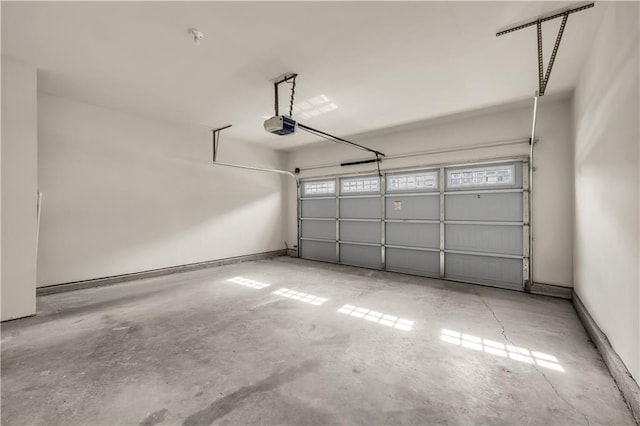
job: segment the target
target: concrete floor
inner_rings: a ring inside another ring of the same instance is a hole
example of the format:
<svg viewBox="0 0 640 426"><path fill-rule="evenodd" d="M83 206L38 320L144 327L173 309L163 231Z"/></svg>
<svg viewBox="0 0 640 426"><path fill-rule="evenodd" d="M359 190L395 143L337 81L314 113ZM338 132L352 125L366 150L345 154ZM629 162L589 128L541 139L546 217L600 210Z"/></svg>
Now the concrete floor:
<svg viewBox="0 0 640 426"><path fill-rule="evenodd" d="M556 425L635 424L619 392L568 301L496 289L280 257L122 284L38 297L38 316L2 324L2 424L90 425L155 424L207 425L212 424L364 424L527 424ZM282 287L324 298L302 301L295 295L272 294ZM365 319L354 306L373 310Z"/></svg>

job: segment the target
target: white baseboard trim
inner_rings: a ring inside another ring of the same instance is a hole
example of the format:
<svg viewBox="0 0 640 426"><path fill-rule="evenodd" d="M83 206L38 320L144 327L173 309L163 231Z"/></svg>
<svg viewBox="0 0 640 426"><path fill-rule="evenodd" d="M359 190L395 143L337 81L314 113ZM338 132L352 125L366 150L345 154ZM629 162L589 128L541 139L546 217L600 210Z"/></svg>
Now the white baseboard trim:
<svg viewBox="0 0 640 426"><path fill-rule="evenodd" d="M633 378L619 356L612 347L608 339L591 316L575 292L573 292L573 305L589 336L597 348L631 411L636 423L640 425L640 387Z"/></svg>
<svg viewBox="0 0 640 426"><path fill-rule="evenodd" d="M561 298L571 300L572 298L573 289L570 287L566 287L535 282L534 283L531 288L531 293L535 294L548 296Z"/></svg>
<svg viewBox="0 0 640 426"><path fill-rule="evenodd" d="M249 261L265 259L287 255L287 249L279 250L235 257L208 261L157 269L94 279L65 283L36 288L36 296L42 296L57 293L76 290L93 287L115 284L130 281L161 276L190 271Z"/></svg>

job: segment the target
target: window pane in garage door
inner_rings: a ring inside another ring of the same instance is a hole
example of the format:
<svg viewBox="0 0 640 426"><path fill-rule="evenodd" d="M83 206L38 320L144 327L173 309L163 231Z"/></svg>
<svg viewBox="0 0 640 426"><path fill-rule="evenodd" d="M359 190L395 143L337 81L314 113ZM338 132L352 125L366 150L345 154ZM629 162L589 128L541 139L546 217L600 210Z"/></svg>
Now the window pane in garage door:
<svg viewBox="0 0 640 426"><path fill-rule="evenodd" d="M327 195L335 195L335 180L331 179L333 180L303 182L302 187L302 192L303 196L313 196L320 195L318 196Z"/></svg>
<svg viewBox="0 0 640 426"><path fill-rule="evenodd" d="M522 162L476 166L453 167L446 169L446 191L453 191L457 190L464 191L472 190L522 188Z"/></svg>
<svg viewBox="0 0 640 426"><path fill-rule="evenodd" d="M386 188L388 193L395 192L401 192L418 191L422 192L433 191L437 191L438 187L438 176L439 174L437 170L431 170L429 171L425 171L404 173L392 174L388 175Z"/></svg>
<svg viewBox="0 0 640 426"><path fill-rule="evenodd" d="M341 178L341 194L344 195L354 194L373 193L380 193L380 180L378 176L366 176L368 177L346 178Z"/></svg>

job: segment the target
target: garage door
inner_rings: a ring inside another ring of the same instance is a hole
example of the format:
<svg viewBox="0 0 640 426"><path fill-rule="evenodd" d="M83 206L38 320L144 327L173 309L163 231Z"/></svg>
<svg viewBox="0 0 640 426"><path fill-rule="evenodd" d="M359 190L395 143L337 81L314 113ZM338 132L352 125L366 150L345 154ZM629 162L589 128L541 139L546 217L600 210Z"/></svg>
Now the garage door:
<svg viewBox="0 0 640 426"><path fill-rule="evenodd" d="M432 277L476 283L520 290L528 276L528 201L526 163L515 162L459 166L388 173L383 176L360 176L308 181L302 181L300 204L300 256L305 258Z"/></svg>
<svg viewBox="0 0 640 426"><path fill-rule="evenodd" d="M444 251L445 255L444 276L450 279L480 283L514 289L522 289L524 277L524 248L525 242L524 217L526 211L523 194L523 162L452 168L445 169L446 178L444 198Z"/></svg>

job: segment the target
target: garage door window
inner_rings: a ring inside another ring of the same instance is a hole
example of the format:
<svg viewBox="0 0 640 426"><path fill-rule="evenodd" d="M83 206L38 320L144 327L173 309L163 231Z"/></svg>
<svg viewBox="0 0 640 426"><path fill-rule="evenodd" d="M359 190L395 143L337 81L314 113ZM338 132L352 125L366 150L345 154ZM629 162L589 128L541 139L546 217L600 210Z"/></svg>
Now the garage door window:
<svg viewBox="0 0 640 426"><path fill-rule="evenodd" d="M448 184L448 188L474 187L491 186L514 185L515 181L515 167L513 164L510 165L493 166L487 167L450 170L447 171Z"/></svg>
<svg viewBox="0 0 640 426"><path fill-rule="evenodd" d="M335 180L329 180L327 181L323 181L305 182L303 187L303 191L304 195L326 195L335 194Z"/></svg>
<svg viewBox="0 0 640 426"><path fill-rule="evenodd" d="M438 171L431 171L429 172L425 172L397 175L389 175L387 183L387 191L393 191L422 190L434 189L438 188Z"/></svg>
<svg viewBox="0 0 640 426"><path fill-rule="evenodd" d="M344 193L375 192L380 192L379 177L368 177L366 178L359 178L342 180L341 192Z"/></svg>

